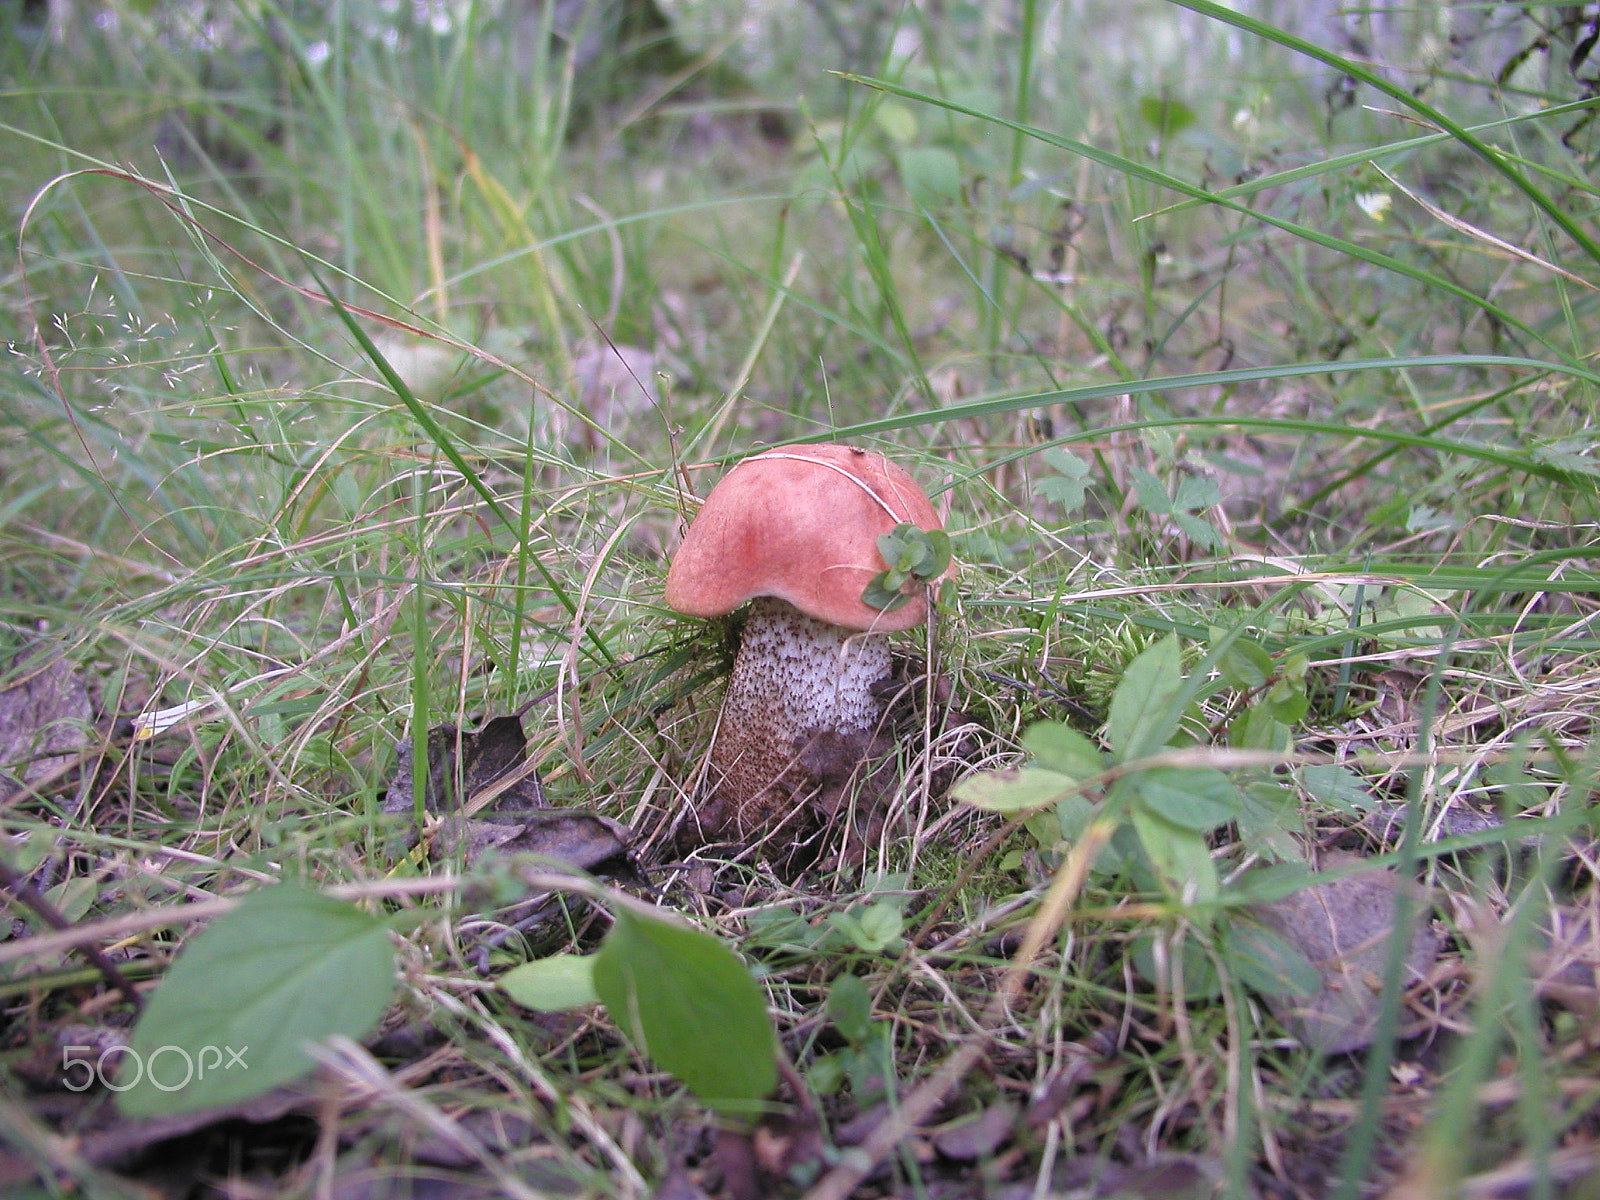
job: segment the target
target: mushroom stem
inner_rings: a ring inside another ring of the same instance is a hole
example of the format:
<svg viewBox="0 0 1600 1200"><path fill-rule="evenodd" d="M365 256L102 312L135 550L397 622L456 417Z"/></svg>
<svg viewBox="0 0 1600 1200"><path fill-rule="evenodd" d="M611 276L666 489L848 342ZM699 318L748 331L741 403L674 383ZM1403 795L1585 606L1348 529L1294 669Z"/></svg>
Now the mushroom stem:
<svg viewBox="0 0 1600 1200"><path fill-rule="evenodd" d="M883 708L872 687L891 673L891 659L886 635L860 633L807 616L786 601L766 596L753 600L722 706L719 731L711 751L712 791L726 808L719 816L743 835L757 830L772 817L790 809L789 797L852 767L865 756Z"/></svg>

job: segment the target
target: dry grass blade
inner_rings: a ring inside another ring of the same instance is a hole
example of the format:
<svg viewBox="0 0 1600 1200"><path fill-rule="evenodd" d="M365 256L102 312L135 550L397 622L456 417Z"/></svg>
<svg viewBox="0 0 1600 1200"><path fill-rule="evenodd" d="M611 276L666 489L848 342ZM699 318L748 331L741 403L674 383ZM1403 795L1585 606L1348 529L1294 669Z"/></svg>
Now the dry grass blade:
<svg viewBox="0 0 1600 1200"><path fill-rule="evenodd" d="M1423 197L1414 189L1402 183L1384 168L1374 165L1373 169L1395 188L1440 222L1514 259L1528 263L1590 291L1600 291L1600 285L1535 254L1527 249L1492 234L1450 213Z"/></svg>

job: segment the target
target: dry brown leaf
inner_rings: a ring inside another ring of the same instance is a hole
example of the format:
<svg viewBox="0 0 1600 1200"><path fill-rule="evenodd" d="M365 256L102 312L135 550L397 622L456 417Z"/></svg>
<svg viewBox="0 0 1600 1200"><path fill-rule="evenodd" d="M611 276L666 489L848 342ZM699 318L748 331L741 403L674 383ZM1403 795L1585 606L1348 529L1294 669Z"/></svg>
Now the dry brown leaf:
<svg viewBox="0 0 1600 1200"><path fill-rule="evenodd" d="M1375 868L1313 884L1281 899L1255 906L1252 911L1259 921L1298 947L1315 967L1322 982L1316 993L1308 997L1267 997L1267 1003L1292 1034L1309 1047L1325 1054L1349 1052L1368 1045L1376 1030L1397 900L1402 889L1415 886L1391 870ZM1425 919L1425 905L1415 904L1417 920L1403 961L1407 984L1423 977L1437 958L1441 940ZM1354 855L1334 855L1323 862L1324 870L1361 861Z"/></svg>
<svg viewBox="0 0 1600 1200"><path fill-rule="evenodd" d="M78 670L65 660L25 651L13 661L8 683L0 692L0 771L0 782L9 790L39 782L87 747L93 711L87 688Z"/></svg>

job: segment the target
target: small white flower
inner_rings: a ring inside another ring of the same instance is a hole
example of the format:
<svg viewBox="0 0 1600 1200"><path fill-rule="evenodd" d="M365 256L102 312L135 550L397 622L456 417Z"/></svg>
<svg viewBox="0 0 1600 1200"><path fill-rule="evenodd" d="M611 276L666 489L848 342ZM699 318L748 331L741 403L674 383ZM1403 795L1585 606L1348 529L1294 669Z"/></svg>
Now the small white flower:
<svg viewBox="0 0 1600 1200"><path fill-rule="evenodd" d="M1385 220L1392 206L1393 198L1389 192L1371 192L1358 194L1355 198L1356 205L1374 222L1380 223Z"/></svg>

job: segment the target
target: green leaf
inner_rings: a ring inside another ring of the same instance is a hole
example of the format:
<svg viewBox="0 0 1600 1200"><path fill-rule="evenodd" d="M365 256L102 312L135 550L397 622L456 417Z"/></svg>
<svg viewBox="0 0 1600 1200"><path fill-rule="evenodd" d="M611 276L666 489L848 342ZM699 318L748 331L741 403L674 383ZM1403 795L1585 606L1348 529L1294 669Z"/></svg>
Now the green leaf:
<svg viewBox="0 0 1600 1200"><path fill-rule="evenodd" d="M1261 699L1262 705L1270 712L1274 719L1289 725L1297 724L1305 715L1309 708L1309 702L1302 685L1285 678L1274 684Z"/></svg>
<svg viewBox="0 0 1600 1200"><path fill-rule="evenodd" d="M1221 771L1204 767L1154 768L1140 773L1133 778L1138 803L1166 820L1190 830L1203 833L1236 819L1240 810L1239 796L1233 782Z"/></svg>
<svg viewBox="0 0 1600 1200"><path fill-rule="evenodd" d="M1105 770L1104 757L1097 746L1088 737L1059 722L1041 721L1030 726L1021 737L1022 745L1032 756L1038 766L1080 782L1094 778Z"/></svg>
<svg viewBox="0 0 1600 1200"><path fill-rule="evenodd" d="M498 983L518 1004L543 1012L551 1012L580 1007L597 1002L599 998L594 985L594 956L559 953L512 968L499 978Z"/></svg>
<svg viewBox="0 0 1600 1200"><path fill-rule="evenodd" d="M1137 100L1137 109L1141 119L1163 136L1170 136L1180 132L1192 125L1195 119L1194 112L1181 102L1169 98L1146 95Z"/></svg>
<svg viewBox="0 0 1600 1200"><path fill-rule="evenodd" d="M1137 937L1132 945L1131 956L1135 968L1143 978L1160 984L1188 1000L1214 999L1222 993L1221 981L1215 965L1203 946L1193 936L1182 938L1177 954L1172 954L1172 945L1168 942L1165 955L1157 956L1158 941L1155 934Z"/></svg>
<svg viewBox="0 0 1600 1200"><path fill-rule="evenodd" d="M1182 512L1195 512L1217 505L1221 500L1221 491L1219 485L1211 477L1200 475L1184 475L1180 480L1173 502L1173 509Z"/></svg>
<svg viewBox="0 0 1600 1200"><path fill-rule="evenodd" d="M869 906L856 908L848 912L836 912L829 915L828 923L842 934L855 949L871 954L881 953L899 938L904 929L903 916L894 905L881 901Z"/></svg>
<svg viewBox="0 0 1600 1200"><path fill-rule="evenodd" d="M1219 880L1207 843L1201 834L1173 823L1147 809L1135 806L1129 816L1141 845L1164 885L1174 897L1184 904L1204 903L1216 899L1219 893Z"/></svg>
<svg viewBox="0 0 1600 1200"><path fill-rule="evenodd" d="M1249 852L1270 860L1303 861L1305 857L1306 828L1298 791L1285 781L1271 778L1252 781L1241 788L1241 807L1237 822L1241 842Z"/></svg>
<svg viewBox="0 0 1600 1200"><path fill-rule="evenodd" d="M828 1018L849 1042L858 1044L865 1040L871 1029L871 996L865 981L858 976L846 973L835 978L829 989L826 1007Z"/></svg>
<svg viewBox="0 0 1600 1200"><path fill-rule="evenodd" d="M1157 477L1142 468L1131 468L1130 478L1140 505L1152 514L1166 514L1173 511L1172 501L1165 487Z"/></svg>
<svg viewBox="0 0 1600 1200"><path fill-rule="evenodd" d="M1321 985L1321 977L1317 969L1297 947L1277 931L1255 923L1234 921L1223 932L1219 949L1241 983L1266 996L1281 997L1308 997L1316 994Z"/></svg>
<svg viewBox="0 0 1600 1200"><path fill-rule="evenodd" d="M1201 548L1212 550L1222 549L1225 540L1211 523L1191 513L1183 511L1175 511L1170 515L1173 521L1187 538Z"/></svg>
<svg viewBox="0 0 1600 1200"><path fill-rule="evenodd" d="M862 595L863 604L884 611L891 611L900 607L909 602L911 595L900 590L899 584L891 585L891 572L884 572L869 582Z"/></svg>
<svg viewBox="0 0 1600 1200"><path fill-rule="evenodd" d="M911 523L902 523L877 538L878 551L889 567L869 581L862 594L863 603L886 612L901 607L911 596L902 590L905 584L914 579L922 583L931 583L945 573L951 562L951 543L948 533L942 530L924 530Z"/></svg>
<svg viewBox="0 0 1600 1200"><path fill-rule="evenodd" d="M1264 686L1274 675L1275 667L1270 654L1258 643L1242 638L1235 638L1224 650L1217 665L1220 674L1230 686L1243 690L1248 690Z"/></svg>
<svg viewBox="0 0 1600 1200"><path fill-rule="evenodd" d="M1086 481L1070 479L1064 476L1055 475L1042 477L1034 482L1034 491L1038 496L1059 506L1066 513L1075 512L1084 505L1087 495L1088 485Z"/></svg>
<svg viewBox="0 0 1600 1200"><path fill-rule="evenodd" d="M885 901L878 901L867 907L858 918L864 941L857 943L861 949L869 953L882 952L900 937L904 930L904 919L898 907Z"/></svg>
<svg viewBox="0 0 1600 1200"><path fill-rule="evenodd" d="M350 904L290 883L261 888L187 942L133 1030L120 1083L119 1107L128 1116L164 1115L247 1099L301 1076L315 1065L305 1047L338 1034L358 1040L372 1030L388 1006L395 988L394 953L386 924ZM135 1079L127 1079L133 1064L140 1068Z"/></svg>
<svg viewBox="0 0 1600 1200"><path fill-rule="evenodd" d="M911 523L902 523L877 538L876 543L880 554L890 568L885 574L893 581L891 585L897 587L906 579L893 580L897 574L929 583L948 569L951 556L951 542L947 532L939 529L925 530Z"/></svg>
<svg viewBox="0 0 1600 1200"><path fill-rule="evenodd" d="M1253 869L1231 883L1229 889L1230 900L1241 903L1265 903L1280 899L1299 891L1316 882L1319 875L1301 859L1294 859Z"/></svg>
<svg viewBox="0 0 1600 1200"><path fill-rule="evenodd" d="M1040 496L1058 504L1067 512L1075 511L1083 505L1089 487L1090 465L1058 447L1044 452L1042 457L1057 473L1034 480L1034 490Z"/></svg>
<svg viewBox="0 0 1600 1200"><path fill-rule="evenodd" d="M1512 747L1510 756L1506 761L1490 764L1485 777L1498 794L1498 807L1502 813L1523 813L1549 798L1549 790L1526 771L1526 746L1518 744Z"/></svg>
<svg viewBox="0 0 1600 1200"><path fill-rule="evenodd" d="M614 925L594 959L594 989L614 1019L658 1066L676 1075L703 1103L729 1116L756 1111L776 1084L775 1040L763 992L737 955L717 938L673 920L618 907Z"/></svg>
<svg viewBox="0 0 1600 1200"><path fill-rule="evenodd" d="M1090 474L1091 468L1087 462L1061 447L1057 446L1045 450L1040 454L1043 461L1060 474L1073 479L1084 479Z"/></svg>
<svg viewBox="0 0 1600 1200"><path fill-rule="evenodd" d="M1359 816L1375 808L1377 800L1361 777L1349 769L1338 764L1302 766L1298 772L1301 785L1313 799L1332 808L1350 815Z"/></svg>
<svg viewBox="0 0 1600 1200"><path fill-rule="evenodd" d="M1167 743L1177 731L1180 717L1176 701L1183 684L1179 647L1176 635L1168 635L1137 656L1129 665L1114 692L1109 708L1106 732L1117 762L1125 762L1152 753Z"/></svg>
<svg viewBox="0 0 1600 1200"><path fill-rule="evenodd" d="M950 566L952 558L952 545L949 533L941 529L921 531L925 548L922 560L915 569L916 576L926 582L930 582L944 575Z"/></svg>
<svg viewBox="0 0 1600 1200"><path fill-rule="evenodd" d="M1261 750L1279 753L1287 752L1292 744L1292 732L1290 726L1276 719L1270 706L1265 704L1255 704L1238 715L1229 725L1229 745L1235 749Z"/></svg>
<svg viewBox="0 0 1600 1200"><path fill-rule="evenodd" d="M926 207L948 204L959 200L961 196L961 172L959 160L950 150L940 147L911 147L899 153L897 164L901 182L908 196L915 204Z"/></svg>
<svg viewBox="0 0 1600 1200"><path fill-rule="evenodd" d="M907 532L916 528L907 524L902 524L876 538L877 549L891 572L898 571L909 573L920 557L920 553L914 550Z"/></svg>
<svg viewBox="0 0 1600 1200"><path fill-rule="evenodd" d="M884 101L874 110L873 117L875 122L893 141L902 145L908 144L916 139L918 127L916 112L909 105L896 101Z"/></svg>
<svg viewBox="0 0 1600 1200"><path fill-rule="evenodd" d="M1015 813L1052 804L1077 790L1077 781L1056 771L1032 766L983 771L969 776L951 789L950 796L984 810L1005 814Z"/></svg>

